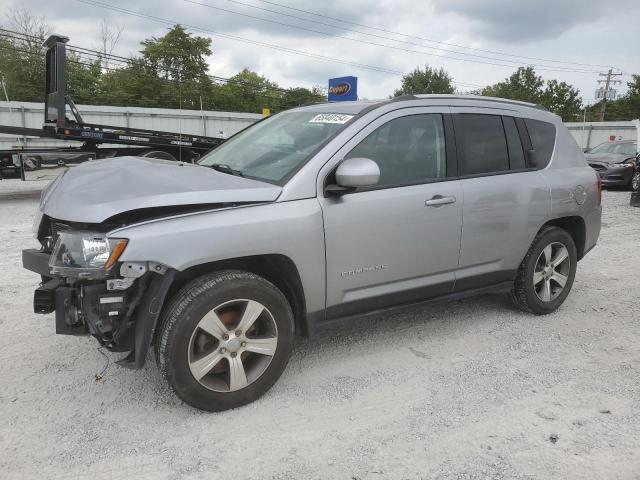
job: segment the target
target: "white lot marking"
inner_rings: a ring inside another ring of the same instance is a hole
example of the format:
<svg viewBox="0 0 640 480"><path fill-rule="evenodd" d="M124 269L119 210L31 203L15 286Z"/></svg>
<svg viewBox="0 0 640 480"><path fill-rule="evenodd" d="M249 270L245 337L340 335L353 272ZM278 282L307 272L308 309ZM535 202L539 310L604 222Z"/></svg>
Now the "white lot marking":
<svg viewBox="0 0 640 480"><path fill-rule="evenodd" d="M202 413L182 404L164 385L151 356L143 371L131 371L111 364L102 383L93 379L106 363L93 339L54 335L54 315L37 316L32 310L32 295L39 277L20 268L21 249L36 245L30 230L36 200L0 201L0 273L0 479L58 479L277 479L556 478L636 478L640 468L640 321L640 209L629 207L629 192L604 193L604 223L599 245L580 262L573 291L559 311L543 318L514 311L501 296L489 296L392 315L380 320L363 320L325 333L313 342L298 340L288 369L271 391L252 405L219 414ZM10 183L3 179L0 192Z"/></svg>

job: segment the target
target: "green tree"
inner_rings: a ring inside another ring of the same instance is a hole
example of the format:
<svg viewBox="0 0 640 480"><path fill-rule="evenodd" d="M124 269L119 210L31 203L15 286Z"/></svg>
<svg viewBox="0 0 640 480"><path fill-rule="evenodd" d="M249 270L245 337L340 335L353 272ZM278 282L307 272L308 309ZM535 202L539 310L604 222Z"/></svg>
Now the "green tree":
<svg viewBox="0 0 640 480"><path fill-rule="evenodd" d="M153 37L142 42L143 50L141 51L143 59L146 63L156 69L159 77L181 81L200 80L207 76L208 66L206 58L212 54L211 48L211 39L203 37L194 37L180 25L176 25L165 35L159 38Z"/></svg>
<svg viewBox="0 0 640 480"><path fill-rule="evenodd" d="M401 88L396 90L393 96L398 97L403 95L416 94L452 94L455 90L452 84L452 79L444 69L434 69L426 65L424 69L417 68L408 74L402 77L402 81Z"/></svg>
<svg viewBox="0 0 640 480"><path fill-rule="evenodd" d="M203 107L212 105L211 96L213 83L208 74L208 66L206 58L212 54L211 48L211 39L204 37L193 36L180 25L176 25L165 35L159 38L153 37L142 42L142 68L134 68L133 72L139 74L143 80L148 80L157 90L156 98L158 103L166 108L177 108L198 109L202 103ZM133 79L139 93L144 92L145 99L149 100L148 92L149 87ZM166 80L159 86L157 79Z"/></svg>
<svg viewBox="0 0 640 480"><path fill-rule="evenodd" d="M7 17L9 28L24 35L19 38L7 37L0 37L0 78L4 78L4 84L10 100L21 101L42 102L44 95L44 63L42 57L41 47L50 29L43 19L35 16L25 9L13 9L8 12Z"/></svg>
<svg viewBox="0 0 640 480"><path fill-rule="evenodd" d="M282 95L277 84L258 74L246 68L232 77L224 84L215 89L216 96L213 104L223 107L218 109L245 112L260 112L264 106L275 110L279 109L282 99Z"/></svg>
<svg viewBox="0 0 640 480"><path fill-rule="evenodd" d="M101 78L102 76L100 59L92 62L83 61L75 54L68 52L66 66L67 74L67 85L68 91L76 103L97 104L102 92Z"/></svg>
<svg viewBox="0 0 640 480"><path fill-rule="evenodd" d="M123 106L157 107L172 108L179 107L179 97L176 92L173 83L157 76L155 70L150 68L140 59L131 59L126 67L107 71L102 75L101 90L96 101L100 104Z"/></svg>
<svg viewBox="0 0 640 480"><path fill-rule="evenodd" d="M316 89L309 89L301 87L290 88L283 92L282 95L279 107L283 109L293 108L304 104L321 102L325 100L325 96Z"/></svg>
<svg viewBox="0 0 640 480"><path fill-rule="evenodd" d="M579 91L565 82L559 82L554 79L545 82L542 77L537 75L533 67L520 67L509 77L503 81L493 85L485 87L481 92L483 96L497 97L529 102L539 104L560 116L565 121L576 120L582 108L582 101L579 95Z"/></svg>
<svg viewBox="0 0 640 480"><path fill-rule="evenodd" d="M559 82L554 79L548 81L541 97L540 102L544 107L560 116L565 121L574 121L579 120L580 114L582 110L582 101L579 95L579 91L564 82Z"/></svg>
<svg viewBox="0 0 640 480"><path fill-rule="evenodd" d="M494 85L485 87L482 91L482 95L487 96L505 98L535 103L539 103L542 97L544 82L542 77L536 75L533 67L519 67L510 77Z"/></svg>

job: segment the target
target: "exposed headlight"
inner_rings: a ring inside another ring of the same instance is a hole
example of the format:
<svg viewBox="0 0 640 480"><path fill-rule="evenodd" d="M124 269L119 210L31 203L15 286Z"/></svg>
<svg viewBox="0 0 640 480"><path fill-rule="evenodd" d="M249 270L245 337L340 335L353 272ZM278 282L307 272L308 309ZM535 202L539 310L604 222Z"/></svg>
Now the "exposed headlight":
<svg viewBox="0 0 640 480"><path fill-rule="evenodd" d="M617 168L633 168L635 165L632 163L618 163L616 164L609 165L612 167Z"/></svg>
<svg viewBox="0 0 640 480"><path fill-rule="evenodd" d="M107 238L104 234L99 233L72 231L65 231L60 233L55 245L49 261L49 265L54 273L68 274L72 276L78 276L106 273L117 261L127 245L127 240Z"/></svg>

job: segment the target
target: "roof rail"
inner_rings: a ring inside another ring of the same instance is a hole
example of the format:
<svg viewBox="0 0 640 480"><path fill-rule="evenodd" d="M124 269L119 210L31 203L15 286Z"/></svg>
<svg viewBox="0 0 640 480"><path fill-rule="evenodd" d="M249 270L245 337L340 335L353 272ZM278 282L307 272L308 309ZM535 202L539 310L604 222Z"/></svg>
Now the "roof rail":
<svg viewBox="0 0 640 480"><path fill-rule="evenodd" d="M488 101L509 104L526 106L546 111L548 111L544 106L537 104L516 100L500 98L501 97L492 97L477 95L438 94L417 94L415 95L409 95L401 97L398 97L398 100L405 99L407 100L412 99L456 99L465 100Z"/></svg>

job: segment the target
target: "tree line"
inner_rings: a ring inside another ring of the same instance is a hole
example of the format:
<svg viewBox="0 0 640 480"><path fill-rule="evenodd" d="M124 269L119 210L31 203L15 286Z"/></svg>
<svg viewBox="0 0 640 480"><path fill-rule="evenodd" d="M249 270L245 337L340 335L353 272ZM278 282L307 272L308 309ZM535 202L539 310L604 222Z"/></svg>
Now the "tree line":
<svg viewBox="0 0 640 480"><path fill-rule="evenodd" d="M274 82L246 68L230 78L225 79L209 75L206 58L212 54L210 38L194 36L177 24L165 36L148 38L142 42L140 55L129 58L117 57L104 52L67 47L67 84L69 93L76 103L102 105L195 109L242 112L261 112L265 106L277 111L309 103L324 101L325 96L320 87L308 88L281 88ZM45 70L42 47L45 37L44 32L31 32L27 35L0 34L0 77L9 100L41 102L44 97ZM5 97L4 91L0 90L0 96Z"/></svg>
<svg viewBox="0 0 640 480"><path fill-rule="evenodd" d="M76 103L85 104L195 109L260 113L265 106L274 112L309 103L320 102L326 98L322 88L282 88L275 82L246 68L227 80L208 74L207 58L212 54L211 39L192 35L180 25L176 25L163 36L144 39L139 54L128 58L111 55L121 31L113 31L103 24L101 50L88 50L70 45L67 50L67 80L69 93ZM4 88L0 93L11 100L41 102L44 97L44 66L42 45L47 33L47 25L23 12L14 23L18 33L0 32L0 79ZM562 117L563 121L580 121L586 116L587 120L597 120L600 103L584 107L577 88L554 79L544 81L531 66L522 66L503 81L466 93L525 101L539 104ZM411 94L447 94L456 92L453 79L444 69L437 69L426 65L403 76L400 88L393 93L393 97ZM626 94L616 100L607 102L605 120L628 120L640 117L640 75L633 75Z"/></svg>
<svg viewBox="0 0 640 480"><path fill-rule="evenodd" d="M592 105L584 106L579 94L579 90L568 84L554 79L544 81L542 77L537 75L532 66L522 66L507 78L502 81L468 93L492 97L499 97L538 104L557 114L565 121L582 121L585 116L587 121L598 121L602 103L598 102ZM443 69L432 68L427 65L423 68L418 68L403 77L401 88L394 92L394 97L411 94L446 94L455 93L453 78ZM627 83L628 89L626 94L615 100L606 102L605 121L628 120L640 118L640 75L632 75L632 80Z"/></svg>

